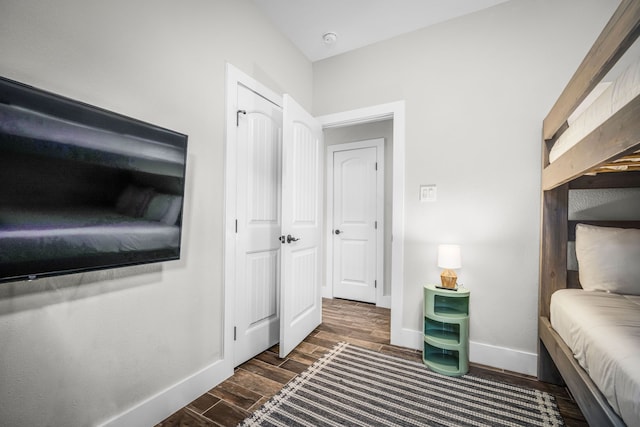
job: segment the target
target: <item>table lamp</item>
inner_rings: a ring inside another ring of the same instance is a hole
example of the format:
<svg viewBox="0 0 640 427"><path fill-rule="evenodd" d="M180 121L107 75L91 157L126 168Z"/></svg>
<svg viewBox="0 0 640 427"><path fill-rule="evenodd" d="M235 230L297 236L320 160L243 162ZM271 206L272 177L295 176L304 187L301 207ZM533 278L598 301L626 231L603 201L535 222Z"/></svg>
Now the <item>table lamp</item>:
<svg viewBox="0 0 640 427"><path fill-rule="evenodd" d="M438 245L438 257L437 266L444 269L441 275L441 283L443 288L450 289L457 289L457 276L454 270L461 268L461 253L459 245L448 244Z"/></svg>

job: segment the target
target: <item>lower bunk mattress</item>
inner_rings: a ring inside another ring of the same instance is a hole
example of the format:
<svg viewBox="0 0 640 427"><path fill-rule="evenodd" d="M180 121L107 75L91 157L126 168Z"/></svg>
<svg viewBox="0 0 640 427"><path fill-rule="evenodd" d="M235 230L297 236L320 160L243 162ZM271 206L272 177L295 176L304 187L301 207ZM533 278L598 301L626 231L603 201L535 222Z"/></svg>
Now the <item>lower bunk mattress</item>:
<svg viewBox="0 0 640 427"><path fill-rule="evenodd" d="M82 256L96 254L159 250L179 247L180 239L180 227L119 214L113 210L97 209L50 209L44 212L35 212L0 206L0 269L6 260L14 262Z"/></svg>
<svg viewBox="0 0 640 427"><path fill-rule="evenodd" d="M616 412L628 426L640 426L640 296L623 295L596 291L586 291L579 289L564 289L553 293L550 310L552 326L572 351L577 361L585 370Z"/></svg>

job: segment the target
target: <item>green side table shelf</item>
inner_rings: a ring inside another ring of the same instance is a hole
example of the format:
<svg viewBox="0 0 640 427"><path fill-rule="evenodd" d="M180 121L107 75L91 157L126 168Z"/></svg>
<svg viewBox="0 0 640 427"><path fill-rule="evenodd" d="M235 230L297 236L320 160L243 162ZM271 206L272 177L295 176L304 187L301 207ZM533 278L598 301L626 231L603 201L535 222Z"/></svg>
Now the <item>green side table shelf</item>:
<svg viewBox="0 0 640 427"><path fill-rule="evenodd" d="M469 361L468 353L469 343L469 304L470 290L463 288L459 288L455 291L438 288L432 284L424 286L424 324L423 335L424 339L423 360L424 364L434 371L444 375L459 376L467 373Z"/></svg>

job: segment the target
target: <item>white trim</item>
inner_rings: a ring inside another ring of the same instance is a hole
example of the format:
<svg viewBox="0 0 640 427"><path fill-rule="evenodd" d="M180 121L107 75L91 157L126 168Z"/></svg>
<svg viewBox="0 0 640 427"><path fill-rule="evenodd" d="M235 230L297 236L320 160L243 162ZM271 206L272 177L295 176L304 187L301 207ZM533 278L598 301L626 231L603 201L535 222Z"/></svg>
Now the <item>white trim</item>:
<svg viewBox="0 0 640 427"><path fill-rule="evenodd" d="M282 106L282 97L227 62L226 67L226 95L225 105L226 117L224 165L225 187L224 203L225 215L224 228L225 232L224 245L224 294L223 369L227 372L233 373L234 364L233 345L233 331L235 307L235 291L236 235L235 230L236 208L236 136L237 90L238 85L242 85L278 106ZM212 384L211 388L216 384Z"/></svg>
<svg viewBox="0 0 640 427"><path fill-rule="evenodd" d="M537 376L537 354L481 343L471 341L469 349L470 361L474 363L500 368L509 371L516 372L532 376Z"/></svg>
<svg viewBox="0 0 640 427"><path fill-rule="evenodd" d="M403 347L419 350L423 350L424 337L422 331L418 331L406 328L402 328L398 337L397 336L397 341L396 345Z"/></svg>
<svg viewBox="0 0 640 427"><path fill-rule="evenodd" d="M537 354L493 345L470 341L469 346L469 354L470 362L478 364L533 376L537 376ZM404 327L401 332L399 345L405 347L418 350L422 350L424 340L422 331L411 330Z"/></svg>
<svg viewBox="0 0 640 427"><path fill-rule="evenodd" d="M210 389L215 385L220 383L232 375L234 371L228 372L223 368L224 361L219 360L168 388L136 405L123 413L98 425L106 427L153 426L160 422L175 412L177 408L182 408Z"/></svg>
<svg viewBox="0 0 640 427"><path fill-rule="evenodd" d="M376 239L376 279L378 283L376 290L376 305L380 306L379 302L383 301L384 279L384 179L385 175L384 162L384 156L385 142L384 138L376 138L356 142L335 144L327 146L326 168L327 172L327 186L326 191L327 197L326 216L326 279L322 297L333 298L333 224L332 220L333 206L333 175L334 171L333 157L336 152L370 148L376 148L377 173L376 178L376 218L377 222Z"/></svg>
<svg viewBox="0 0 640 427"><path fill-rule="evenodd" d="M319 117L324 128L328 128L343 127L358 124L362 124L386 120L394 118L394 113L388 110L387 107L397 103L391 103L389 104L383 104L366 108L338 113L330 114ZM365 117L359 115L362 110L363 113L365 109L367 116ZM405 101L399 101L403 103Z"/></svg>
<svg viewBox="0 0 640 427"><path fill-rule="evenodd" d="M384 104L317 117L324 128L337 127L366 123L388 119L393 119L393 173L392 177L393 187L392 232L391 279L391 295L383 297L383 301L379 301L380 306L391 307L391 344L396 345L403 341L402 319L403 307L404 265L404 228L405 166L405 128L406 122L405 101L398 101Z"/></svg>

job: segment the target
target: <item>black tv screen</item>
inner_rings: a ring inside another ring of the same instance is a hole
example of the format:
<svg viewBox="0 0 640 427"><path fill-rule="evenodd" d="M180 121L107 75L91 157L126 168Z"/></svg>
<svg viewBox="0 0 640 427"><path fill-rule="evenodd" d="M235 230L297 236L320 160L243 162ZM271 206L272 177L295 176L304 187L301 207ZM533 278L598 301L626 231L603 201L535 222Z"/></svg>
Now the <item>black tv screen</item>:
<svg viewBox="0 0 640 427"><path fill-rule="evenodd" d="M0 282L14 281L75 272L178 259L180 255L187 144L187 136L182 134L47 92L4 78L0 78Z"/></svg>

